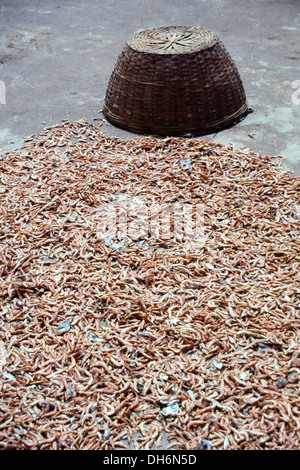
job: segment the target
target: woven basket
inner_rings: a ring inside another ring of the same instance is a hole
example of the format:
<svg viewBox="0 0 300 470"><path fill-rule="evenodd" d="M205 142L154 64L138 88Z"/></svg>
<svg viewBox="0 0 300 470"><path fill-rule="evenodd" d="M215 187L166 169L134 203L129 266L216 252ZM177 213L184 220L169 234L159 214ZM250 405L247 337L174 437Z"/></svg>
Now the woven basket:
<svg viewBox="0 0 300 470"><path fill-rule="evenodd" d="M202 135L230 126L247 114L248 107L245 92L237 68L220 40L214 33L200 28L175 26L142 31L132 36L127 42L116 63L107 88L103 110L105 117L112 123L120 127L136 133L152 133L160 135L181 135L187 132Z"/></svg>

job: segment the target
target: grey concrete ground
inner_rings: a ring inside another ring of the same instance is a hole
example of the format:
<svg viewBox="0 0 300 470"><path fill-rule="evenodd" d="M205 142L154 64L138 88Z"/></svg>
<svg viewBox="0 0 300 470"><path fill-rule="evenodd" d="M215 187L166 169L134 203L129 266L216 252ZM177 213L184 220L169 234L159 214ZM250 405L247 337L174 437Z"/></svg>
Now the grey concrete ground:
<svg viewBox="0 0 300 470"><path fill-rule="evenodd" d="M47 125L55 124L66 118L73 120L85 117L90 120L103 117L100 113L107 84L115 62L126 39L139 29L171 25L190 25L203 27L218 33L239 69L250 105L255 110L244 121L232 128L203 138L251 148L262 154L275 155L280 154L286 157L285 166L300 175L300 143L299 132L300 110L300 0L294 0L75 0L0 0L0 153L21 146L23 136L39 133ZM109 135L130 137L134 135L104 123L103 130Z"/></svg>

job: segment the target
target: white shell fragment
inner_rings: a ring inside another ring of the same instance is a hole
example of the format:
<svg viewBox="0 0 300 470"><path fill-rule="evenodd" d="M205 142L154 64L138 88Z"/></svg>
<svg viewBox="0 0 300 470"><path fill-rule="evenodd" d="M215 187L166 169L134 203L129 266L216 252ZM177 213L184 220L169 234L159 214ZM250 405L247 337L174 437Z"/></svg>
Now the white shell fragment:
<svg viewBox="0 0 300 470"><path fill-rule="evenodd" d="M164 416L174 415L178 415L176 414L180 413L180 408L178 403L173 403L175 404L171 404L163 408L162 412Z"/></svg>
<svg viewBox="0 0 300 470"><path fill-rule="evenodd" d="M65 333L70 330L72 321L70 319L60 324L55 328L56 333L60 335Z"/></svg>

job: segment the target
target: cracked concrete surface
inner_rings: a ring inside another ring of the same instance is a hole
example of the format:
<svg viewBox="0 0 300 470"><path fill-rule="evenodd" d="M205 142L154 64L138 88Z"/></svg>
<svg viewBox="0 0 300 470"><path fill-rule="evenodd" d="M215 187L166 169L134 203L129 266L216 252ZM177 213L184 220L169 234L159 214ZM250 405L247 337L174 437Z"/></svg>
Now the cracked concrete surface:
<svg viewBox="0 0 300 470"><path fill-rule="evenodd" d="M108 81L115 62L126 40L135 32L140 29L170 25L192 25L207 28L219 35L238 67L250 105L255 111L235 127L200 138L233 144L237 147L248 147L262 154L285 156L284 167L300 175L299 129L300 107L300 94L296 91L300 84L300 59L299 44L300 0L188 0L184 2L177 0L158 1L134 0L121 1L111 0L50 0L43 2L36 0L0 0L1 37L0 42L0 83L5 84L5 105L0 94L0 153L21 146L25 136L41 132L45 126L56 124L62 119L76 120L85 117L90 120L104 117L100 112ZM102 128L107 134L128 138L134 135L104 122Z"/></svg>

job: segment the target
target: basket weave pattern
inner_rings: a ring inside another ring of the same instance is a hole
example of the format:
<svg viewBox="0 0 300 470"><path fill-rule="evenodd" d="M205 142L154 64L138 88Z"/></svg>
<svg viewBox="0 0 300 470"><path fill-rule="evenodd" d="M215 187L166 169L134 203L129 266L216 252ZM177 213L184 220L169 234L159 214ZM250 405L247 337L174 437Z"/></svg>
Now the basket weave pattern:
<svg viewBox="0 0 300 470"><path fill-rule="evenodd" d="M103 112L110 121L118 126L137 133L154 133L160 135L178 135L188 132L201 135L221 129L230 125L247 113L248 105L243 86L237 68L220 40L211 32L198 28L170 27L144 31L133 36L125 45L116 63L107 88Z"/></svg>

